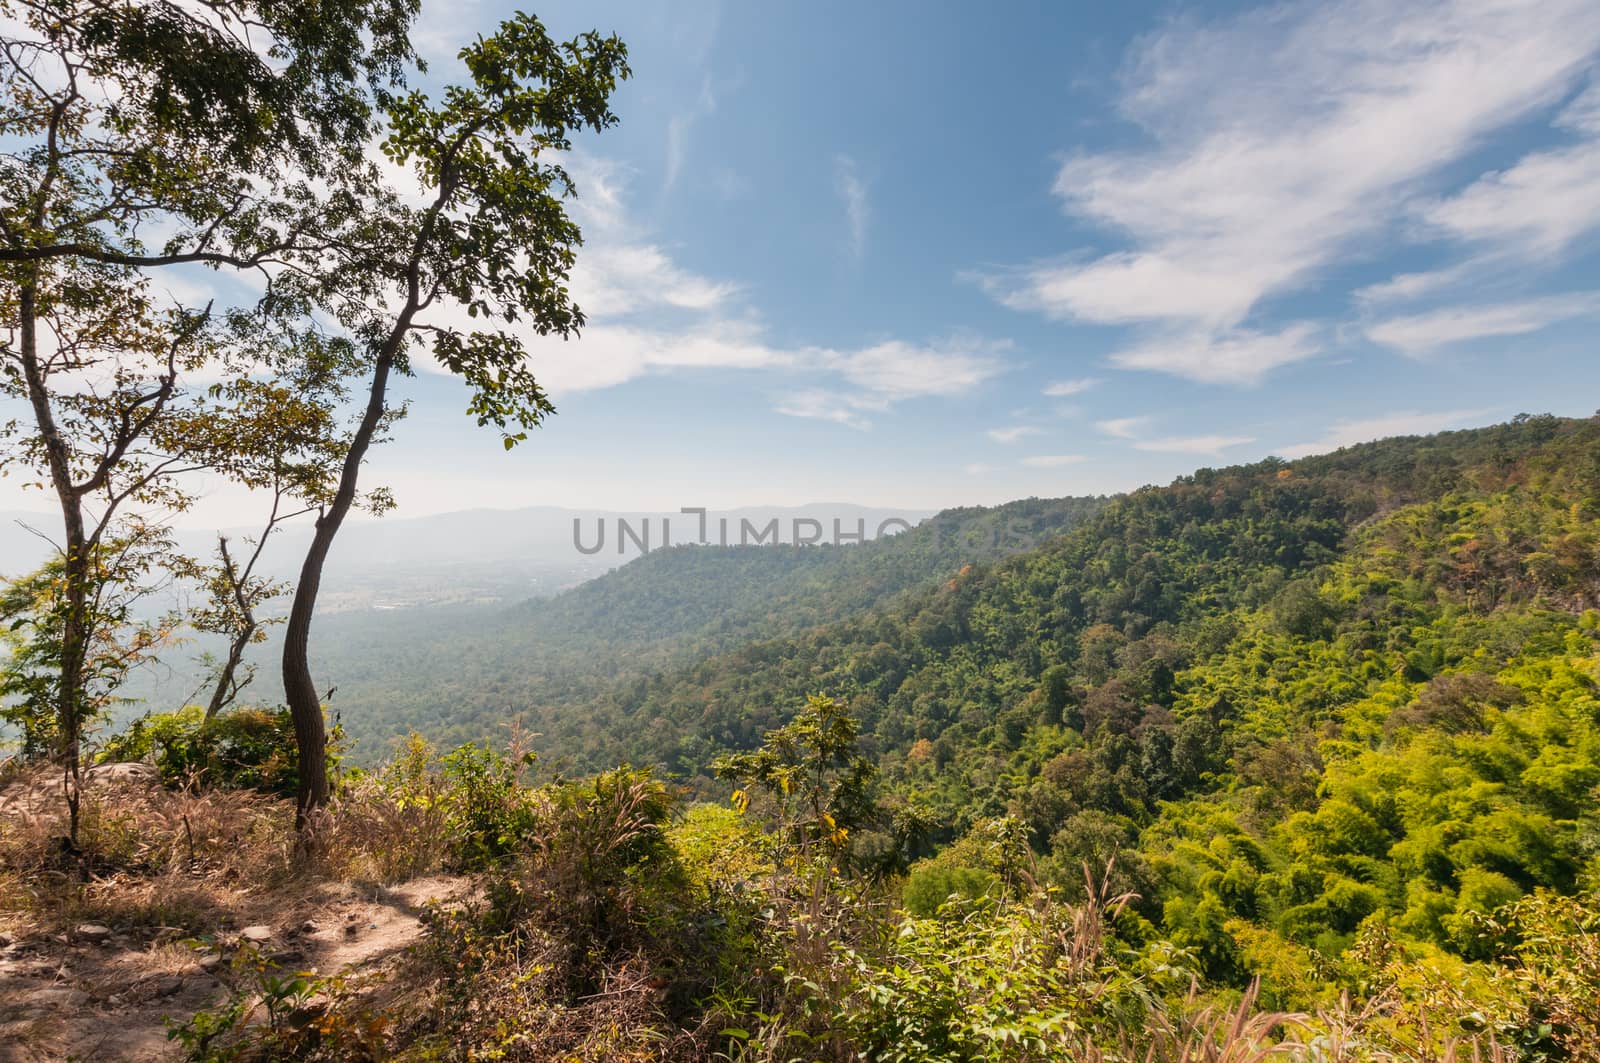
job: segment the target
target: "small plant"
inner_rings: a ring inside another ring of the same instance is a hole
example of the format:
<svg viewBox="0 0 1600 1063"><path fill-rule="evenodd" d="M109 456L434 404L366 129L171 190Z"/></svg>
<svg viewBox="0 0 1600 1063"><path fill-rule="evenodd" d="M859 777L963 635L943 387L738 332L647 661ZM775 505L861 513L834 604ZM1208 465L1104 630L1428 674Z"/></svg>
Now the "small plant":
<svg viewBox="0 0 1600 1063"><path fill-rule="evenodd" d="M384 1039L388 1018L355 1005L355 988L344 975L322 976L307 972L283 973L277 964L249 946L240 946L229 966L230 991L227 1000L215 1009L199 1011L185 1022L169 1022L168 1038L181 1046L189 1063L287 1063L292 1060L361 1063L386 1058ZM259 1011L265 1022L250 1022Z"/></svg>
<svg viewBox="0 0 1600 1063"><path fill-rule="evenodd" d="M479 868L500 860L513 851L518 842L530 836L537 824L537 812L519 782L519 770L533 763L536 755L530 752L515 761L488 746L466 744L443 757L441 763L449 789L449 829L456 842L459 864L465 868Z"/></svg>

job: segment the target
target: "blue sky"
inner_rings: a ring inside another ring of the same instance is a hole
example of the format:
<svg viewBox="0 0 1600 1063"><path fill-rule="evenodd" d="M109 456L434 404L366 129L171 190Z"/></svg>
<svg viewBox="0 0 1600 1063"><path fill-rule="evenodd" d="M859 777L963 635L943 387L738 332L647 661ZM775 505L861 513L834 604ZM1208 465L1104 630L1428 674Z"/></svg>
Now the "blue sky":
<svg viewBox="0 0 1600 1063"><path fill-rule="evenodd" d="M1592 0L1216 4L591 3L536 8L553 32L616 31L629 43L635 75L615 99L620 125L583 143L570 163L582 197L573 207L588 236L574 287L591 322L581 341L533 343L529 357L554 394L560 413L513 454L470 424L458 384L428 372L401 385L413 411L372 465L373 481L393 484L404 516L475 506L550 504L639 509L838 500L924 508L1134 488L1206 466L1303 454L1382 435L1485 423L1526 411L1587 415L1600 405L1600 13ZM437 80L450 76L454 49L510 8L426 2L421 39Z"/></svg>

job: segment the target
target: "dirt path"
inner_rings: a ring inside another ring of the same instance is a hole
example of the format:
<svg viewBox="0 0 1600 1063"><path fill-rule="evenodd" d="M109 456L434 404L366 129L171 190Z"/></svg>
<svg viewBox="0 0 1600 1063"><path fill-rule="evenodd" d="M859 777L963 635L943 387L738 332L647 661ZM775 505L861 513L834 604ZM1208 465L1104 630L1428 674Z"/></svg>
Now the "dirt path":
<svg viewBox="0 0 1600 1063"><path fill-rule="evenodd" d="M185 1018L226 998L219 969L227 960L216 952L199 952L181 941L182 931L83 926L73 934L0 937L0 1063L67 1060L148 1063L180 1058L167 1036L167 1018ZM240 919L252 916L257 920L217 936L226 945L245 935L260 938L257 947L285 970L331 974L351 965L370 970L405 949L423 933L419 913L429 900L447 900L467 888L464 879L438 876L380 889L330 884L291 899L264 897L241 909Z"/></svg>

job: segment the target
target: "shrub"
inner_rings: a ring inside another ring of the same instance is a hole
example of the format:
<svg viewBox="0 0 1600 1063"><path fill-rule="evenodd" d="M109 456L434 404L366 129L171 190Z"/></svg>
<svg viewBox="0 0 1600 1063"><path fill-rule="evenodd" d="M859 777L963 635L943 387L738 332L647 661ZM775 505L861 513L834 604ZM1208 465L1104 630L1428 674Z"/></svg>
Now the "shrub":
<svg viewBox="0 0 1600 1063"><path fill-rule="evenodd" d="M200 706L189 706L175 712L150 714L132 722L126 731L111 738L98 758L101 762L151 761L168 785L244 788L289 797L296 792L298 759L291 717L286 709L236 708L206 720ZM343 730L335 725L329 738L330 771L337 765Z"/></svg>
<svg viewBox="0 0 1600 1063"><path fill-rule="evenodd" d="M924 918L932 916L951 900L971 902L984 898L999 896L1002 888L998 876L990 871L976 868L944 866L934 863L925 863L912 869L903 888L902 900L906 910L913 915Z"/></svg>

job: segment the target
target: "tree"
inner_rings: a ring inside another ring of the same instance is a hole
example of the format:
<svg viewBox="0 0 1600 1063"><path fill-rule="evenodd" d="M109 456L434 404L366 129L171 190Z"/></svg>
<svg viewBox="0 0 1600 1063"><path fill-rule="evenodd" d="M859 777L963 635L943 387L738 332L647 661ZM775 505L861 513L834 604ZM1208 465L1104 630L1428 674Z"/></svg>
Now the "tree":
<svg viewBox="0 0 1600 1063"><path fill-rule="evenodd" d="M236 315L205 307L157 306L146 270L194 264L261 271L263 276L320 246L329 211L321 182L359 162L374 131L375 103L385 99L413 53L405 33L416 12L415 0L335 0L312 7L247 0L217 0L198 7L157 0L0 0L0 13L12 21L0 41L0 355L6 392L27 402L31 424L11 423L6 461L41 471L63 513L59 590L50 645L58 673L52 685L74 839L77 831L77 776L88 664L98 622L92 603L106 592L94 580L118 572L100 556L133 533L123 515L182 507L187 501L175 478L206 449L213 457L226 437L189 402L179 377L211 369L220 354L219 323L244 324ZM267 299L259 321L288 319L302 308ZM160 248L146 246L151 231L170 233Z"/></svg>
<svg viewBox="0 0 1600 1063"><path fill-rule="evenodd" d="M34 265L30 284L0 290L0 393L26 402L32 422L13 421L4 426L0 468L22 467L43 474L37 486L51 490L64 521L57 566L52 570L49 638L33 640L30 660L38 667L47 646L58 672L49 689L55 699L55 754L64 766L71 839L77 840L79 761L83 723L97 707L84 696L103 613L96 602L114 594L102 581L121 577L126 568L107 559L143 549L153 530L144 514L184 509L190 501L175 479L205 462L200 454L214 438L197 429L194 406L184 402L179 373L214 361L210 310L158 309L144 284L124 268L92 265L72 270Z"/></svg>
<svg viewBox="0 0 1600 1063"><path fill-rule="evenodd" d="M8 583L0 595L0 613L8 622L4 632L11 654L0 670L0 716L20 730L24 757L53 756L61 758L63 790L69 813L68 848L76 850L80 807L80 758L75 754L87 725L113 705L118 691L130 672L170 639L176 618L139 619L134 609L138 602L165 582L165 562L172 545L164 530L134 520L118 536L99 535L78 561L83 575L69 579L67 557L55 556L37 571ZM70 671L63 668L69 638L73 643ZM91 588L86 598L78 597L82 585ZM70 681L76 688L65 693L62 686Z"/></svg>
<svg viewBox="0 0 1600 1063"><path fill-rule="evenodd" d="M315 183L359 164L376 130L377 105L393 92L414 55L407 32L418 11L418 0L331 0L311 6L258 0L211 0L200 6L163 0L0 0L0 12L12 21L0 39L0 72L5 78L0 123L6 142L0 174L0 256L8 282L28 287L30 264L64 261L145 268L189 264L264 270L286 254L317 246L327 205ZM158 248L145 244L150 231L170 234Z"/></svg>
<svg viewBox="0 0 1600 1063"><path fill-rule="evenodd" d="M210 721L254 679L254 667L243 664L247 648L266 639L266 626L282 622L282 618L262 618L257 611L260 604L289 592L289 584L259 574L257 568L268 540L285 522L325 506L332 495L334 474L346 444L335 410L346 395L339 367L348 363L351 347L343 340L322 341L312 334L301 338L301 349L281 380L244 378L213 386L209 395L220 404L211 412L234 426L235 445L217 457L217 467L232 480L271 497L268 514L258 535L244 539L244 550L230 549L229 538L219 533L215 564L184 573L197 580L207 595L206 605L192 611L188 621L198 630L225 636L229 645L211 678L212 692L206 704L205 719ZM368 492L367 507L379 512L389 504L386 492Z"/></svg>
<svg viewBox="0 0 1600 1063"><path fill-rule="evenodd" d="M408 168L421 189L421 206L411 206L366 167L333 198L343 210L338 238L328 243L328 267L289 272L276 287L276 296L309 307L325 307L363 347L367 402L345 451L334 493L320 509L289 613L283 657L283 679L301 756L298 818L301 823L330 796L323 755L326 740L322 708L308 663L308 641L323 569L334 538L357 498L360 469L372 444L394 412L387 403L391 377L409 372L411 355L421 349L463 380L472 392L467 411L481 424L499 427L508 450L554 409L527 365L522 340L507 330L513 325L539 335L574 336L585 321L565 287L581 235L561 203L576 191L566 171L549 156L569 149L574 132L605 129L615 122L608 98L628 72L624 44L592 32L559 44L530 16L518 15L460 53L471 82L447 89L437 102L418 90L390 102L383 152L393 164ZM487 328L462 328L462 314Z"/></svg>
<svg viewBox="0 0 1600 1063"><path fill-rule="evenodd" d="M718 757L713 767L717 777L740 783L734 799L741 810L749 804L749 793L742 787L760 787L774 801L779 830L803 853L820 841L830 852L844 849L850 830L869 821L875 811L867 790L876 770L870 761L857 752L858 724L841 701L814 694L791 722L767 734L761 749Z"/></svg>

